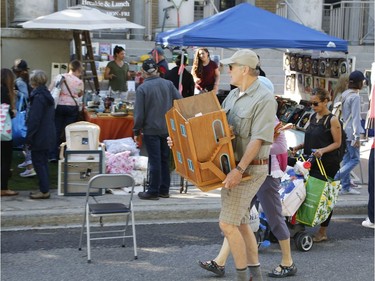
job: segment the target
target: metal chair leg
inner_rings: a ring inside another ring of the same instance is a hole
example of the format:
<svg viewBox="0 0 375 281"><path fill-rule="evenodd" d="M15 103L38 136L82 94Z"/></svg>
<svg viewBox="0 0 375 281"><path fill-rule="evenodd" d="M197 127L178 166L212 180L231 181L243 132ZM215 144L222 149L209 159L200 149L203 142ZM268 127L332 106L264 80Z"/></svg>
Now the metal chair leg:
<svg viewBox="0 0 375 281"><path fill-rule="evenodd" d="M87 235L86 233L87 239L87 253L88 263L91 263L91 250L90 229L90 223L89 212L87 208L86 211L86 227Z"/></svg>
<svg viewBox="0 0 375 281"><path fill-rule="evenodd" d="M86 215L82 216L84 217L82 226L81 227L81 231L79 245L79 249L81 252L82 248L82 240L84 232L85 225L86 221ZM86 214L86 211L85 212Z"/></svg>
<svg viewBox="0 0 375 281"><path fill-rule="evenodd" d="M132 230L133 242L134 254L134 258L137 259L138 259L137 252L136 234L135 226L135 222L133 209L132 202L131 204L131 216Z"/></svg>

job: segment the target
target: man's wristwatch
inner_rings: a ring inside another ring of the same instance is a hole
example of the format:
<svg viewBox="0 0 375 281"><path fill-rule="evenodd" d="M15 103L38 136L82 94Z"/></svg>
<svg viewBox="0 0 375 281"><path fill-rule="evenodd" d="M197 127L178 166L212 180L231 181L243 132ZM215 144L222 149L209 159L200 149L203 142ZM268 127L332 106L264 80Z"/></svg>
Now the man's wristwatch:
<svg viewBox="0 0 375 281"><path fill-rule="evenodd" d="M236 167L236 171L237 169L242 175L245 171L245 170L241 168L241 167L237 165Z"/></svg>

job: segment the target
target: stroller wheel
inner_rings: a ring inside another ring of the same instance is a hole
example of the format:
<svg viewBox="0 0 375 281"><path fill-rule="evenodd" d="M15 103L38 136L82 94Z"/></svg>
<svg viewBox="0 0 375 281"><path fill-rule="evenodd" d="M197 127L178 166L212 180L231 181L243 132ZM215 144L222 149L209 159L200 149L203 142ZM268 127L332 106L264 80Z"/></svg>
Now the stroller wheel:
<svg viewBox="0 0 375 281"><path fill-rule="evenodd" d="M313 244L313 239L311 235L305 232L299 232L301 233L297 233L294 237L295 244L298 250L305 252L309 251L312 248Z"/></svg>

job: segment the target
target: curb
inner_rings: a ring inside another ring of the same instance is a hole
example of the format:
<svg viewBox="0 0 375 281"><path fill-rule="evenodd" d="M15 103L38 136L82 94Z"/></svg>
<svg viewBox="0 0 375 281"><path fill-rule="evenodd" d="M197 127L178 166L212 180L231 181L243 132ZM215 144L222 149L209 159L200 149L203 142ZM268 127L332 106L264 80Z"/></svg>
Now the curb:
<svg viewBox="0 0 375 281"><path fill-rule="evenodd" d="M84 211L83 209L75 209L74 211L68 210L43 210L42 212L38 210L26 212L19 212L15 211L9 212L2 212L1 226L3 230L15 228L20 228L29 229L41 227L60 227L76 225L81 225L82 223ZM192 207L180 206L177 209L175 205L170 207L157 210L146 208L139 210L135 209L135 221L139 223L152 223L177 222L211 220L218 220L220 209L219 207L213 208L208 208L192 209ZM367 216L367 205L347 206L342 206L338 205L334 210L334 215L343 215L347 216L356 215L360 215ZM119 221L114 217L112 218L106 218L106 222L115 223Z"/></svg>

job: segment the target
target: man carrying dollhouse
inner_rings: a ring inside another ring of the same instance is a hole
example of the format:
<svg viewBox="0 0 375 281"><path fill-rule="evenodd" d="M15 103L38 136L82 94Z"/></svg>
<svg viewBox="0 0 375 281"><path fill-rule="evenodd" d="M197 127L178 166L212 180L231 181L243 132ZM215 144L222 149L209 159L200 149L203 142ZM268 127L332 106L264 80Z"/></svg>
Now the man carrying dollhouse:
<svg viewBox="0 0 375 281"><path fill-rule="evenodd" d="M249 225L249 207L251 201L264 181L268 173L268 163L270 147L273 141L274 121L277 106L273 95L268 88L258 80L259 70L259 60L256 53L247 49L237 51L231 58L221 60L221 64L228 65L231 78L230 84L239 87L231 91L221 106L226 111L229 125L233 126L235 137L233 144L237 167L227 174L226 178L223 182L224 186L221 191L221 198L220 227L228 241L235 264L237 275L237 280L249 281L247 270L248 267L253 281L262 280L262 278L258 256L258 248L256 239ZM251 179L247 181L241 181L244 172L250 175Z"/></svg>

